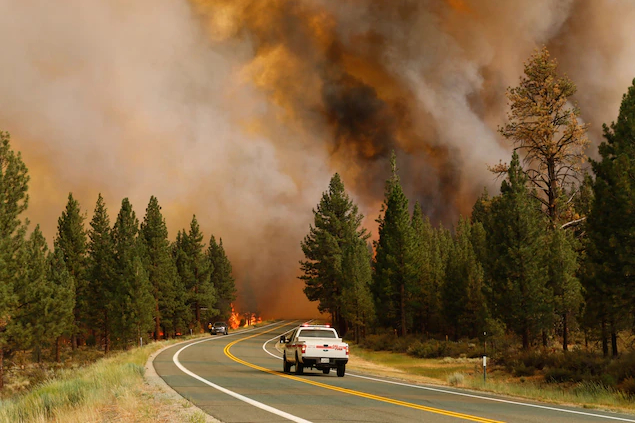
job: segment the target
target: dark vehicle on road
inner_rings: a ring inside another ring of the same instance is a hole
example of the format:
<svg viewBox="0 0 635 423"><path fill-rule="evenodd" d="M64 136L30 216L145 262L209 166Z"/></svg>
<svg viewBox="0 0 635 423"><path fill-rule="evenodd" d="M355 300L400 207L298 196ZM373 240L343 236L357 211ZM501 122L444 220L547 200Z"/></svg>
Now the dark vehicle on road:
<svg viewBox="0 0 635 423"><path fill-rule="evenodd" d="M216 322L211 326L210 330L210 334L212 335L221 334L228 335L228 326L226 322Z"/></svg>

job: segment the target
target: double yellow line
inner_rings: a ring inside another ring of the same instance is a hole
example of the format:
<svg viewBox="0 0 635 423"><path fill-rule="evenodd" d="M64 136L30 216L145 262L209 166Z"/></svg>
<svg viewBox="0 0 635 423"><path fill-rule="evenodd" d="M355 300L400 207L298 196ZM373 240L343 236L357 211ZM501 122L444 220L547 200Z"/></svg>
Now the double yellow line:
<svg viewBox="0 0 635 423"><path fill-rule="evenodd" d="M270 374L338 392L378 401L410 408L472 421L484 423L502 423L502 422L485 418L449 411L421 405L393 399L340 387L330 385L291 375L283 373L259 366L245 361L233 355L230 351L231 347L238 343L278 329L280 328L276 327L229 343L224 349L225 355L236 362L257 370Z"/></svg>

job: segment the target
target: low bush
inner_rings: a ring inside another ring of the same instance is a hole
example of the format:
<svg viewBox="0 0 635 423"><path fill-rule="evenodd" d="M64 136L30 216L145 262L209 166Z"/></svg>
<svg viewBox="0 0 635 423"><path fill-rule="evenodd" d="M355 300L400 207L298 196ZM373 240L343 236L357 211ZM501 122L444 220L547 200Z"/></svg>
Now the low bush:
<svg viewBox="0 0 635 423"><path fill-rule="evenodd" d="M451 373L448 377L448 383L452 386L459 386L463 384L465 378L464 374L459 372Z"/></svg>
<svg viewBox="0 0 635 423"><path fill-rule="evenodd" d="M625 379L617 386L619 390L630 397L635 397L635 378L633 377L629 377Z"/></svg>

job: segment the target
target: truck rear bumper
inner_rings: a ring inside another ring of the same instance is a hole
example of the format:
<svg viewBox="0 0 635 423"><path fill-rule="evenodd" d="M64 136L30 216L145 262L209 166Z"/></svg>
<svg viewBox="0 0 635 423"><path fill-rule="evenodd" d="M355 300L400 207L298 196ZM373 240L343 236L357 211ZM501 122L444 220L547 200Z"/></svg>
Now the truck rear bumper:
<svg viewBox="0 0 635 423"><path fill-rule="evenodd" d="M302 360L304 367L310 367L319 369L332 368L336 368L340 366L346 365L348 361L348 358L329 358L328 363L322 362L322 358L308 357L304 357Z"/></svg>

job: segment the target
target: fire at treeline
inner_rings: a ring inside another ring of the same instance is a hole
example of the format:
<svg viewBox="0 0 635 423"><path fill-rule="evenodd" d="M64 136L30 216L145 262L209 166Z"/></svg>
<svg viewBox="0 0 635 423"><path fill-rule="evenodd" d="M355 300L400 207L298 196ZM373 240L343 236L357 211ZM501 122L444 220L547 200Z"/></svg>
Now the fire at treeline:
<svg viewBox="0 0 635 423"><path fill-rule="evenodd" d="M470 340L473 344L514 342L518 348L553 351L583 348L605 357L618 356L632 335L635 313L635 113L635 85L627 89L616 122L604 127L604 141L599 148L598 160L588 160L587 126L579 118L580 111L570 98L576 91L575 83L558 72L557 64L545 47L530 56L518 85L507 90L510 107L507 118L501 117L500 135L514 151L509 163L490 164L493 178L500 178L500 193L492 196L485 191L473 204L471 215L460 218L451 229L432 225L419 204L410 203L402 188L396 156L390 162L392 174L385 184L384 202L378 220L378 237L372 244L357 207L345 189L344 181L336 173L314 211L314 223L301 245L306 258L301 264L306 295L325 313L330 313L338 330L363 343L366 336L393 336L383 345L396 345L398 336L413 340Z"/></svg>
<svg viewBox="0 0 635 423"><path fill-rule="evenodd" d="M123 349L148 341L201 332L212 319L226 319L235 327L256 322L257 317L253 312L237 313L231 304L237 297L231 263L225 253L222 240L211 235L207 244L195 215L188 229L179 230L174 242L168 241L168 230L157 198L152 195L141 221L136 215L128 198L124 198L112 225L108 208L101 194L97 199L92 220L88 223L78 201L69 193L67 205L58 220L58 229L50 249L38 225L30 231L28 220L20 218L28 205L28 170L19 153L12 150L8 132L0 133L0 363L18 351L32 351L34 360L60 361L60 348L93 347L106 353L112 349ZM0 371L0 388L3 379Z"/></svg>

